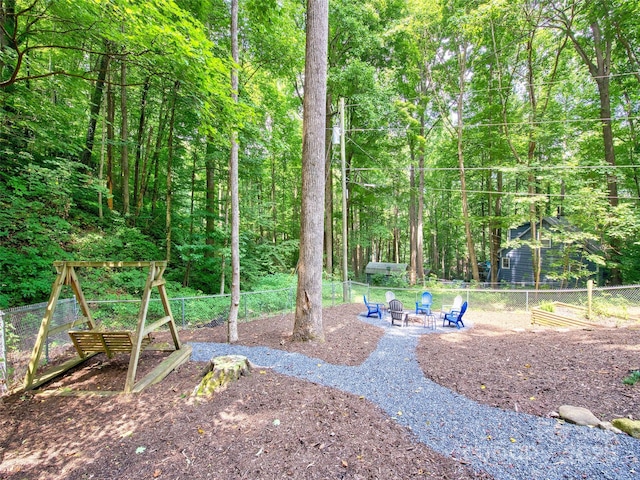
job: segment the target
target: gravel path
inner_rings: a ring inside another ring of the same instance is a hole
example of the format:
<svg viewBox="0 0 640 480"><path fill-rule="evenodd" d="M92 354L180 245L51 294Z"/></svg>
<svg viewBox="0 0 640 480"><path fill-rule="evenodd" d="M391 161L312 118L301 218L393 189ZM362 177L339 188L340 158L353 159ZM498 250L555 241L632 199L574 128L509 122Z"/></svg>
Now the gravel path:
<svg viewBox="0 0 640 480"><path fill-rule="evenodd" d="M425 378L415 357L415 349L419 335L433 331L418 327L391 327L385 320L359 318L387 329L376 349L364 363L358 366L337 366L299 354L265 348L213 343L193 343L192 361L208 362L214 356L230 354L244 355L255 365L272 368L277 372L329 386L364 397L378 405L399 423L406 426L417 435L418 439L439 453L464 461L478 471L484 470L498 479L640 479L640 441L626 435L618 435L596 428L581 427L545 418L484 406L448 390Z"/></svg>

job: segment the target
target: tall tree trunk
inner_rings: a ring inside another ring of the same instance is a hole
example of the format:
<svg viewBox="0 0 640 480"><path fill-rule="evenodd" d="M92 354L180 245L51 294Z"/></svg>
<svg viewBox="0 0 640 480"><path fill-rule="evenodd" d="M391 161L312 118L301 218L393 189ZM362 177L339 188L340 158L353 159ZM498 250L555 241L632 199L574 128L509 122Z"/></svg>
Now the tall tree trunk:
<svg viewBox="0 0 640 480"><path fill-rule="evenodd" d="M218 210L217 194L215 181L216 177L215 172L215 164L214 155L215 149L212 138L207 139L205 167L206 173L206 190L205 209L206 213L205 228L206 235L205 242L208 247L205 252L205 258L213 258L214 254L214 235L216 227L216 221L219 217Z"/></svg>
<svg viewBox="0 0 640 480"><path fill-rule="evenodd" d="M226 231L229 227L229 217L230 203L228 197L224 196L223 184L219 184L218 189L219 215L223 220L223 230ZM229 240L226 236L224 240L223 251L220 260L220 269L221 273L220 278L220 295L225 295L226 277L226 264L227 258L224 252L226 251L229 246Z"/></svg>
<svg viewBox="0 0 640 480"><path fill-rule="evenodd" d="M98 192L98 215L101 220L103 217L103 194L102 190L103 186L104 169L106 150L106 130L105 126L106 122L105 118L103 116L102 129L102 134L100 154L100 158L98 172L98 180L100 188Z"/></svg>
<svg viewBox="0 0 640 480"><path fill-rule="evenodd" d="M129 176L128 139L128 113L127 106L126 83L126 77L127 71L124 57L121 61L121 121L121 156L122 204L122 211L124 216L128 216L130 212L129 187L130 183Z"/></svg>
<svg viewBox="0 0 640 480"><path fill-rule="evenodd" d="M115 117L115 100L111 81L109 81L107 87L107 161L107 168L106 179L108 194L107 201L107 205L110 211L114 211L114 149L115 131L114 127Z"/></svg>
<svg viewBox="0 0 640 480"><path fill-rule="evenodd" d="M276 186L277 180L277 171L276 164L277 160L275 155L271 155L271 189L270 193L271 209L272 231L271 229L271 240L274 245L276 244L278 239L277 235L278 215Z"/></svg>
<svg viewBox="0 0 640 480"><path fill-rule="evenodd" d="M499 170L496 174L495 201L493 204L493 213L491 223L491 230L490 253L491 277L490 282L495 286L498 282L498 270L500 267L500 258L499 254L501 246L502 231L500 218L502 217L502 199L503 179L502 172Z"/></svg>
<svg viewBox="0 0 640 480"><path fill-rule="evenodd" d="M191 268L192 266L192 255L194 240L194 223L195 201L196 172L197 166L197 149L194 149L191 176L190 208L189 223L189 245L190 253L186 265L182 284L184 288L189 285Z"/></svg>
<svg viewBox="0 0 640 480"><path fill-rule="evenodd" d="M0 88L6 88L14 83L22 64L24 57L24 51L18 52L18 16L21 14L16 15L16 0L5 0L0 2L0 53L4 54L0 56ZM10 109L3 102L0 106L3 109ZM5 56L7 49L13 50L13 53Z"/></svg>
<svg viewBox="0 0 640 480"><path fill-rule="evenodd" d="M631 147L629 150L629 164L634 166L633 169L633 178L636 189L636 196L640 198L640 180L638 174L638 168L636 164L634 152L640 151L639 147L638 136L636 130L636 121L634 111L633 112L634 106L628 93L625 91L623 95L624 101L624 107L625 113L629 127L629 139L631 142Z"/></svg>
<svg viewBox="0 0 640 480"><path fill-rule="evenodd" d="M324 212L317 209L324 210L324 196L326 96L327 52L328 34L328 0L307 0L306 56L303 119L302 179L302 193L300 255L298 263L298 280L294 329L292 337L295 341L324 340L322 321L322 265Z"/></svg>
<svg viewBox="0 0 640 480"><path fill-rule="evenodd" d="M325 147L326 151L325 160L325 208L324 231L325 270L329 276L333 276L333 182L333 177L331 165L332 136L332 132L330 128L331 108L331 95L327 93L326 106L326 126Z"/></svg>
<svg viewBox="0 0 640 480"><path fill-rule="evenodd" d="M456 130L457 134L458 165L459 169L461 186L461 196L463 215L467 245L469 262L471 265L473 279L479 283L479 272L474 243L471 228L466 182L463 148L463 119L464 109L463 102L465 87L466 63L466 45L463 41L459 47L459 93L457 99L457 109L458 121Z"/></svg>
<svg viewBox="0 0 640 480"><path fill-rule="evenodd" d="M534 169L535 152L537 145L535 134L537 119L537 100L534 81L533 50L533 43L535 36L536 28L531 30L527 43L527 64L528 96L530 105L529 116L529 123L531 127L529 130L528 139L527 167L529 167L528 174L528 188L529 198L536 199L536 173ZM532 201L529 204L529 214L531 238L532 266L534 287L538 291L540 283L542 259L542 252L538 229L538 207L536 202Z"/></svg>
<svg viewBox="0 0 640 480"><path fill-rule="evenodd" d="M614 143L611 118L610 83L610 70L613 39L603 35L598 20L593 20L590 25L591 38L593 42L593 57L589 54L581 41L583 35L577 35L573 28L573 19L563 18L563 29L572 41L576 51L587 67L598 88L600 107L600 118L602 130L605 161L612 167L616 166ZM615 265L611 268L611 283L617 285L622 283L621 271L617 265L620 246L618 239L612 238L610 241L613 253L611 257ZM606 174L609 205L615 208L618 204L618 190L616 176L613 171Z"/></svg>
<svg viewBox="0 0 640 480"><path fill-rule="evenodd" d="M153 126L151 126L148 133L142 161L140 177L140 186L136 203L136 217L139 217L144 203L144 198L146 194L151 175L150 161L151 149L151 140L153 136Z"/></svg>
<svg viewBox="0 0 640 480"><path fill-rule="evenodd" d="M413 163L414 151L411 152L412 160L410 168L410 202L409 206L410 242L410 257L409 278L409 282L412 286L416 283L417 273L416 275L417 267L417 237L416 214L417 210L416 201L415 168Z"/></svg>
<svg viewBox="0 0 640 480"><path fill-rule="evenodd" d="M231 203L231 263L232 271L230 312L228 320L227 339L230 344L238 341L237 321L240 298L240 263L239 240L239 207L238 178L238 149L237 132L233 129L230 136L231 149L229 167L229 180ZM234 65L231 70L231 93L233 102L237 104L238 100L238 72L235 66L239 63L238 40L238 0L231 0L231 42L232 58Z"/></svg>
<svg viewBox="0 0 640 480"><path fill-rule="evenodd" d="M143 148L143 143L146 119L146 109L148 92L150 87L150 77L146 76L141 95L140 106L140 113L137 133L134 170L134 177L133 200L135 206L137 207L141 188L141 171L142 167L141 163Z"/></svg>
<svg viewBox="0 0 640 480"><path fill-rule="evenodd" d="M415 246L416 252L416 273L418 282L424 282L424 235L423 231L424 219L424 191L425 187L424 166L425 157L424 150L424 144L421 144L418 160L418 178L417 201L417 206L415 222L416 228L416 242ZM421 116L421 137L425 139L425 122L424 113Z"/></svg>
<svg viewBox="0 0 640 480"><path fill-rule="evenodd" d="M180 82L176 81L173 88L172 103L170 109L170 117L167 144L167 159L166 192L166 222L165 226L166 230L166 261L170 263L171 259L172 225L172 217L171 213L172 199L172 170L174 150L173 146L175 121L175 109Z"/></svg>
<svg viewBox="0 0 640 480"><path fill-rule="evenodd" d="M98 75L91 99L90 109L89 124L87 131L85 145L81 160L84 165L90 166L95 137L95 134L101 106L105 81L110 60L110 56L108 52L109 46L109 42L105 42L108 51L100 57L98 69Z"/></svg>
<svg viewBox="0 0 640 480"><path fill-rule="evenodd" d="M167 123L172 111L166 104L170 101L166 93L163 97L159 113L159 124L151 165L153 169L153 185L151 197L151 217L154 217L159 196L159 180L160 154L162 147L164 137L164 133L167 127Z"/></svg>

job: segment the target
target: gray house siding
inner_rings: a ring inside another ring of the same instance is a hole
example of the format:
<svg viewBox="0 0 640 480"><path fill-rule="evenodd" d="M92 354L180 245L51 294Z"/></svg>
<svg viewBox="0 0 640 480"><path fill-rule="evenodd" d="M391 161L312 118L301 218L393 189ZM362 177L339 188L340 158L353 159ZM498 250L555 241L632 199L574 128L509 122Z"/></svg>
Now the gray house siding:
<svg viewBox="0 0 640 480"><path fill-rule="evenodd" d="M505 248L500 251L500 265L498 265L498 281L513 284L533 284L534 280L532 260L532 249L527 245L521 245L517 247ZM540 281L547 283L557 282L559 281L548 276L562 272L562 266L556 264L563 256L564 244L551 241L550 246L541 248L541 268ZM566 221L552 217L544 218L540 230L542 239L551 239L550 227L572 228ZM530 224L525 224L509 230L509 240L516 240L529 241L531 237ZM581 259L579 255L572 255L572 260L578 260L595 276L600 273L596 265L591 262ZM545 237L545 231L550 233Z"/></svg>
<svg viewBox="0 0 640 480"><path fill-rule="evenodd" d="M524 245L518 248L503 249L501 253L501 264L498 273L498 281L517 284L522 283L529 284L534 283L532 256L532 250L528 245ZM552 248L541 248L541 281L546 282L553 281L547 277L547 273L558 270L553 265L561 255L560 249L551 247ZM502 258L509 258L509 269L502 268L503 264Z"/></svg>

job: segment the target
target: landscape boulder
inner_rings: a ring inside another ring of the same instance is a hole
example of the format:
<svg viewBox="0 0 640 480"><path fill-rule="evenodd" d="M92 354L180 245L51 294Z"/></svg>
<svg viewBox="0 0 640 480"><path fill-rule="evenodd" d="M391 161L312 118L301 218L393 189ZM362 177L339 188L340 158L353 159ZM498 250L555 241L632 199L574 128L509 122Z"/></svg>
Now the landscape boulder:
<svg viewBox="0 0 640 480"><path fill-rule="evenodd" d="M612 420L613 426L633 437L640 439L640 420L634 420L627 418L617 418Z"/></svg>
<svg viewBox="0 0 640 480"><path fill-rule="evenodd" d="M558 412L560 417L566 421L577 425L595 427L600 425L601 421L589 410L585 408L568 405L561 405Z"/></svg>

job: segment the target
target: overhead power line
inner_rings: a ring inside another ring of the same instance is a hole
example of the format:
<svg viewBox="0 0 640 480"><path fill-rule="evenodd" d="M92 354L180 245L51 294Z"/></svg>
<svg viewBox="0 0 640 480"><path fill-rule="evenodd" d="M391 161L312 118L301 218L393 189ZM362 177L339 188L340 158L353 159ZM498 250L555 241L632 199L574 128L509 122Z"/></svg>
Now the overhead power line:
<svg viewBox="0 0 640 480"><path fill-rule="evenodd" d="M512 172L517 172L534 170L538 171L543 170L599 170L604 169L611 170L632 168L630 169L640 168L640 165L589 165L585 166L573 165L559 165L537 166L528 166L521 165L517 166L497 166L475 167L465 167L464 171L481 171L486 170L491 171ZM356 167L349 169L352 171L402 171L407 170L407 167L392 169L388 169L384 167ZM423 167L422 171L458 171L460 167ZM417 167L415 171L421 171Z"/></svg>
<svg viewBox="0 0 640 480"><path fill-rule="evenodd" d="M588 123L611 122L623 122L633 120L640 120L640 116L624 116L626 117L598 118L562 119L558 120L542 120L531 122L527 121L517 122L473 123L464 123L463 130L482 127L521 126L531 126L555 124L569 124ZM382 133L389 132L407 131L411 127L407 126L399 126L397 127L356 128L347 129L347 133L354 132L378 132ZM436 127L443 128L445 127L442 125Z"/></svg>
<svg viewBox="0 0 640 480"><path fill-rule="evenodd" d="M506 195L524 197L554 197L565 198L569 197L584 198L584 194L564 194L540 193L518 192L502 192L482 190L474 190L466 189L465 193L486 194L508 196ZM635 201L640 200L640 197L621 196L611 197L605 192L600 193L594 192L592 194L601 197L604 199L615 198L619 200L631 200ZM450 193L454 192L457 193L463 190L459 189L427 188L426 187L427 192L445 192Z"/></svg>

